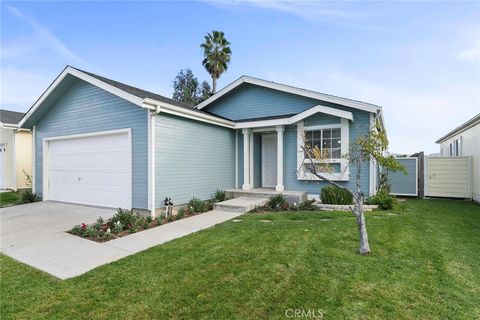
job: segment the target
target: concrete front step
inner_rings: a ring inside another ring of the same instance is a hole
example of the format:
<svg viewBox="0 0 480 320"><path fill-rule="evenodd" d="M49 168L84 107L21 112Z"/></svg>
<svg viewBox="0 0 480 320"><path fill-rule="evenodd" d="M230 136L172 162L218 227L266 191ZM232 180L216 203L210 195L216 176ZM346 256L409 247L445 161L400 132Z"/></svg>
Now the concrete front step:
<svg viewBox="0 0 480 320"><path fill-rule="evenodd" d="M214 210L224 211L231 212L239 212L243 213L248 212L252 210L256 207L265 205L269 198L249 197L238 197L236 198L217 203L214 206Z"/></svg>
<svg viewBox="0 0 480 320"><path fill-rule="evenodd" d="M307 193L303 191L287 191L279 192L272 189L262 188L257 188L255 189L249 190L235 189L225 190L226 196L230 198L246 197L251 198L269 198L273 195L278 194L283 194L290 205L293 205L293 203L299 204L307 200Z"/></svg>

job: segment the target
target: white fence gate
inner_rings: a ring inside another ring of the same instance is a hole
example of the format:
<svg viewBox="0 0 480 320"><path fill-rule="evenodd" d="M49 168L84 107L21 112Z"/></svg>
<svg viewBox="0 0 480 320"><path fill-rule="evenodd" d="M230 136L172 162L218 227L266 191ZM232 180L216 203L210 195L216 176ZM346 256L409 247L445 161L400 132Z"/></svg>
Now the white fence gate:
<svg viewBox="0 0 480 320"><path fill-rule="evenodd" d="M425 157L425 196L438 197L467 198L472 198L472 158L467 156L468 157Z"/></svg>

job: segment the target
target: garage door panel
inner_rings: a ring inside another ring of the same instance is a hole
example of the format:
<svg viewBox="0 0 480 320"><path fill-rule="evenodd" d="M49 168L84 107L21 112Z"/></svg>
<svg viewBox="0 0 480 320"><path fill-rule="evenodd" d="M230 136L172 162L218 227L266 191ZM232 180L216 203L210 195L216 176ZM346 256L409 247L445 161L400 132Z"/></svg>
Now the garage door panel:
<svg viewBox="0 0 480 320"><path fill-rule="evenodd" d="M53 200L102 206L131 208L131 148L128 133L120 133L60 140L53 140L48 143L48 198Z"/></svg>

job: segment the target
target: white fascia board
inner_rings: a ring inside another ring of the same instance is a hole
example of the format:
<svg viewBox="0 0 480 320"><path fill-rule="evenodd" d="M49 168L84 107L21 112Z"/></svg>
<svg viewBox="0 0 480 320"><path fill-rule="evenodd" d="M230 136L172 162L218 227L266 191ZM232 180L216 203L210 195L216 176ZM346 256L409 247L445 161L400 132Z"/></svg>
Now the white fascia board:
<svg viewBox="0 0 480 320"><path fill-rule="evenodd" d="M327 114L352 121L354 120L353 115L351 112L341 110L333 108L320 105L318 105L309 109L290 118L290 119L293 123L297 122L317 113L322 113Z"/></svg>
<svg viewBox="0 0 480 320"><path fill-rule="evenodd" d="M62 72L47 89L35 103L30 109L27 113L22 119L18 125L18 127L22 127L25 123L45 100L57 87L65 78L69 74L74 76L80 79L90 83L111 93L137 105L143 108L143 99L119 89L85 73L71 67L67 66Z"/></svg>
<svg viewBox="0 0 480 320"><path fill-rule="evenodd" d="M290 119L291 118L282 118L284 119L279 119L265 120L255 121L239 122L235 124L235 129L253 128L270 127L280 125L287 125L291 124Z"/></svg>
<svg viewBox="0 0 480 320"><path fill-rule="evenodd" d="M10 129L17 129L18 127L18 125L16 124L12 124L8 123L0 122L0 126L1 128Z"/></svg>
<svg viewBox="0 0 480 320"><path fill-rule="evenodd" d="M143 100L144 105L155 106L159 107L161 113L166 113L174 115L181 117L195 120L208 123L225 127L233 129L235 127L235 123L231 121L211 115L198 112L199 111L190 110L163 102L154 100L154 99L147 98Z"/></svg>
<svg viewBox="0 0 480 320"><path fill-rule="evenodd" d="M118 88L104 82L98 79L71 67L67 67L66 70L69 74L73 75L96 86L124 99L128 101L141 107L143 107L143 98L138 97Z"/></svg>
<svg viewBox="0 0 480 320"><path fill-rule="evenodd" d="M379 106L367 103L347 99L333 96L309 90L294 87L269 81L254 78L246 76L242 76L242 77L233 82L203 102L196 106L197 109L201 109L205 107L209 104L215 101L224 95L237 87L243 83L247 83L272 89L293 94L315 99L333 103L369 112L377 112Z"/></svg>

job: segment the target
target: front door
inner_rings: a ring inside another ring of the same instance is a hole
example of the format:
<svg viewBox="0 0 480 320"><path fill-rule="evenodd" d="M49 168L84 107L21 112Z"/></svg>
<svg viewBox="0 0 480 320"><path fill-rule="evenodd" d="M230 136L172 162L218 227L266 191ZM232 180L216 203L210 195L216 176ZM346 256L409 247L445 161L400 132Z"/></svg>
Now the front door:
<svg viewBox="0 0 480 320"><path fill-rule="evenodd" d="M262 137L262 187L275 188L277 183L277 134L263 134Z"/></svg>

